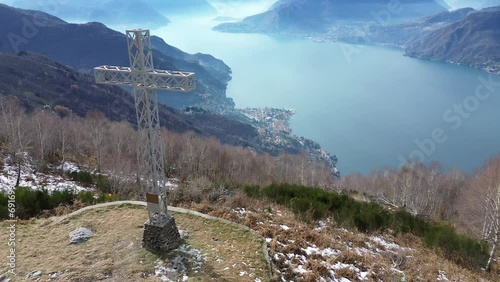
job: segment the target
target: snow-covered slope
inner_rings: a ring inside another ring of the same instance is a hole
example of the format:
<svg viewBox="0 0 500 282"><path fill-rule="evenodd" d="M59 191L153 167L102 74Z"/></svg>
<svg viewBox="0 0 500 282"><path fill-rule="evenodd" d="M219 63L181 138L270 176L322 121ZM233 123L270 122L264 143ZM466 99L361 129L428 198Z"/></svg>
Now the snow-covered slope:
<svg viewBox="0 0 500 282"><path fill-rule="evenodd" d="M21 172L19 185L25 187L29 187L33 189L45 189L51 192L57 190L61 191L67 189L71 190L77 193L83 191L90 189L86 188L60 175L54 174L47 174L39 172L35 170L30 157L26 155L23 155L24 160L21 166ZM16 183L18 175L18 169L17 165L13 164L10 155L1 160L3 163L3 167L0 171L0 191L5 191L13 188ZM79 171L79 168L74 163L66 162L58 168L61 172L66 172Z"/></svg>

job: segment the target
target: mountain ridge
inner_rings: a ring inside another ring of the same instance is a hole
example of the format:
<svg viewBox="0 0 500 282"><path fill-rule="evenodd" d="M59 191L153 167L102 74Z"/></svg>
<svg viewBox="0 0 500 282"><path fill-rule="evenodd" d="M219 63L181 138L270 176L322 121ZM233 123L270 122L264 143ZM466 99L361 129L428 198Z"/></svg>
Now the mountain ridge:
<svg viewBox="0 0 500 282"><path fill-rule="evenodd" d="M276 3L266 12L248 17L237 23L223 23L216 26L213 30L224 32L277 33L293 34L325 32L338 21L346 20L350 20L371 22L380 20L381 14L390 13L390 21L408 18L417 18L422 16L429 15L447 10L433 0L406 0L397 2L402 6L391 6L384 0L376 0L372 1L362 0L353 1L339 0L318 0L314 1L300 0L283 0Z"/></svg>
<svg viewBox="0 0 500 282"><path fill-rule="evenodd" d="M7 36L0 36L0 51L7 52L16 52L20 50L28 50L45 55L57 61L70 66L79 71L90 73L94 67L101 65L111 65L128 66L129 62L126 44L126 38L124 34L113 30L100 23L92 22L81 24L68 23L58 18L42 12L18 9L4 5L0 5L0 33ZM191 71L197 74L197 89L191 93L170 93L161 101L175 107L180 108L187 106L194 106L203 107L211 111L220 113L234 108L234 101L226 96L225 92L228 81L231 79L230 68L221 61L208 55L197 54L191 55L167 44L163 41L153 36L154 56L154 63L156 68L163 69Z"/></svg>
<svg viewBox="0 0 500 282"><path fill-rule="evenodd" d="M138 0L92 0L80 1L77 5L72 1L42 1L20 0L13 0L12 6L28 9L38 10L47 13L53 14L61 18L72 21L85 22L97 21L101 22L105 20L107 24L113 25L123 25L125 18L128 25L137 26L144 24L151 27L158 28L169 24L170 20L154 8L147 4L148 1Z"/></svg>
<svg viewBox="0 0 500 282"><path fill-rule="evenodd" d="M431 32L419 40L408 46L405 50L406 56L431 60L452 62L471 66L481 68L494 73L500 73L500 31L498 28L500 25L500 10L488 9L470 14L458 21L442 28Z"/></svg>
<svg viewBox="0 0 500 282"><path fill-rule="evenodd" d="M126 121L133 125L136 125L135 114L135 106L132 94L118 87L102 85L97 86L93 77L86 74L78 73L69 67L53 61L43 56L29 52L22 51L17 54L5 53L0 53L0 73L2 77L0 84L0 95L14 95L28 111L47 106L52 109L58 106L66 108L78 116L84 117L88 111L94 110L102 112L107 118L113 121ZM259 152L265 152L259 147L257 138L258 132L250 125L217 115L206 112L199 112L189 114L160 104L160 121L162 126L170 130L177 132L193 131L203 136L213 136L222 142L230 145L246 147L252 147Z"/></svg>

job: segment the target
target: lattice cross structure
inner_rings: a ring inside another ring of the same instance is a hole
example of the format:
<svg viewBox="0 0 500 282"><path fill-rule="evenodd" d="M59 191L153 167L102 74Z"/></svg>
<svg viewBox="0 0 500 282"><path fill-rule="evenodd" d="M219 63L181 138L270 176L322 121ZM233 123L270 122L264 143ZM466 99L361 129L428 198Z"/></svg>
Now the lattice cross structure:
<svg viewBox="0 0 500 282"><path fill-rule="evenodd" d="M190 72L159 70L154 69L150 31L145 29L126 30L130 67L111 66L105 65L94 68L94 74L97 83L122 86L133 87L138 128L141 133L141 155L143 164L141 170L141 177L146 189L146 199L148 206L149 220L150 224L162 225L168 216L165 171L165 164L160 127L157 96L157 89L162 90L182 92L187 92L195 89L195 74Z"/></svg>

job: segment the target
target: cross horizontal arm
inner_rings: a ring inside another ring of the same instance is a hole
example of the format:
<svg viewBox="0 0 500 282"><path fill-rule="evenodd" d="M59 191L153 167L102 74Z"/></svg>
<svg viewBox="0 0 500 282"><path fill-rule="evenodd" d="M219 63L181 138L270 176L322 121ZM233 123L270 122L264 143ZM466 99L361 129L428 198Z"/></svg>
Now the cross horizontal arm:
<svg viewBox="0 0 500 282"><path fill-rule="evenodd" d="M163 70L135 71L129 67L109 66L106 65L94 68L94 73L97 83L108 84L113 85L134 87L154 89L171 91L184 92L192 91L196 88L195 79L195 74L190 72L173 71Z"/></svg>

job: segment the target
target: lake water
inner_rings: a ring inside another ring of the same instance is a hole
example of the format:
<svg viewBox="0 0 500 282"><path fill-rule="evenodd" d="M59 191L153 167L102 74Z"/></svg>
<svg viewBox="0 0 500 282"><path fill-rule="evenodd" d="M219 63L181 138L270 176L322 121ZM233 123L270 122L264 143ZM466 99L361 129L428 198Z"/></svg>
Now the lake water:
<svg viewBox="0 0 500 282"><path fill-rule="evenodd" d="M257 34L228 34L215 32L210 29L218 23L207 19L174 19L168 27L151 31L170 44L190 53L203 52L224 60L233 70L233 78L228 87L227 95L233 98L238 107L266 107L291 108L297 111L291 122L294 133L318 141L325 149L339 158L338 166L343 175L358 172L366 174L372 169L387 166L396 167L401 164L401 160L410 156L426 161L439 160L445 168L458 167L468 172L481 165L492 155L500 153L500 76L493 76L479 70L449 64L426 61L404 57L402 50L367 46L362 47L335 43L316 43L305 40L280 40ZM495 80L494 86L481 87L481 80ZM350 56L345 56L350 51L356 52ZM478 98L474 93L479 86ZM466 105L461 109L453 106Z"/></svg>

